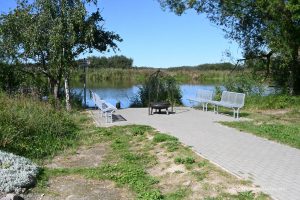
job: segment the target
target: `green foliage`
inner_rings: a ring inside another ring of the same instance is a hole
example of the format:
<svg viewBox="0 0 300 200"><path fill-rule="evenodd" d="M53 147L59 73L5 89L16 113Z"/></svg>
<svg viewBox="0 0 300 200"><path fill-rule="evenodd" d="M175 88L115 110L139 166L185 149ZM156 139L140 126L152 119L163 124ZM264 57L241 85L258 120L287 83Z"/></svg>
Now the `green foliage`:
<svg viewBox="0 0 300 200"><path fill-rule="evenodd" d="M191 190L189 190L186 188L181 188L172 193L166 195L164 199L167 200L181 200L186 198L184 197L187 197L190 191Z"/></svg>
<svg viewBox="0 0 300 200"><path fill-rule="evenodd" d="M21 63L25 60L29 60L36 64L34 67L24 68L23 70L34 74L39 73L44 75L49 80L51 87L49 88L56 100L60 86L63 78L67 84L70 75L71 69L77 66L74 58L87 51L94 49L101 52L105 51L109 48L116 49L115 41L121 41L119 35L109 31L105 31L102 25L103 21L99 10L90 14L85 7L89 6L96 5L96 1L92 1L70 0L66 1L36 0L30 3L26 0L17 1L17 8L11 11L7 14L1 14L0 19L0 48L3 55L0 55L4 60L12 62L14 64ZM66 85L66 94L68 93Z"/></svg>
<svg viewBox="0 0 300 200"><path fill-rule="evenodd" d="M300 106L300 98L299 96L295 96L283 95L278 94L276 95L272 95L264 96L256 95L248 96L245 100L245 104L247 109L250 110L257 110L276 109L282 109L295 108L299 108Z"/></svg>
<svg viewBox="0 0 300 200"><path fill-rule="evenodd" d="M262 80L258 78L260 76L254 76L248 73L243 73L238 75L230 77L225 81L224 86L228 91L238 92L247 94L248 95L255 94L259 94L260 96L263 92L263 80Z"/></svg>
<svg viewBox="0 0 300 200"><path fill-rule="evenodd" d="M202 161L197 164L199 168L200 167L201 168L206 166L210 163L209 162L208 160L204 160Z"/></svg>
<svg viewBox="0 0 300 200"><path fill-rule="evenodd" d="M242 122L223 122L223 124L240 129L240 130L253 133L256 135L263 137L283 143L300 149L300 125L298 124L293 125L291 124L284 124L273 122L261 122L259 123L251 121L244 121Z"/></svg>
<svg viewBox="0 0 300 200"><path fill-rule="evenodd" d="M195 159L192 157L186 157L184 158L180 157L176 157L174 161L176 164L191 164L195 163Z"/></svg>
<svg viewBox="0 0 300 200"><path fill-rule="evenodd" d="M171 71L182 70L196 70L194 69L201 70L205 70L205 71L209 70L222 71L226 70L230 70L234 69L234 65L230 63L215 63L213 64L202 64L195 66L187 66L175 67L169 68L167 69Z"/></svg>
<svg viewBox="0 0 300 200"><path fill-rule="evenodd" d="M92 56L94 57L88 57L88 59L90 62L89 68L114 68L129 69L133 67L133 60L132 58L128 58L122 55L120 56L115 55L117 56L107 57L98 57Z"/></svg>
<svg viewBox="0 0 300 200"><path fill-rule="evenodd" d="M133 102L133 104L138 105L147 106L152 102L169 102L171 105L176 104L181 104L181 92L179 86L174 78L170 76L164 76L158 69L158 71L151 75L147 81L139 88L138 97L134 99L139 102Z"/></svg>
<svg viewBox="0 0 300 200"><path fill-rule="evenodd" d="M11 98L0 92L0 149L33 159L44 159L55 154L59 151L72 144L76 138L76 133L77 127L71 115L63 111L54 110L51 106L45 103L39 102L33 99L29 99L21 97Z"/></svg>
<svg viewBox="0 0 300 200"><path fill-rule="evenodd" d="M227 38L237 41L242 48L245 59L270 59L270 55L274 55L281 63L280 68L288 77L281 87L288 83L290 93L295 94L300 94L300 66L299 62L300 52L300 42L299 38L300 32L299 1L291 0L284 1L246 0L219 1L205 0L193 0L189 1L183 0L158 0L163 8L168 8L175 13L180 15L189 9L193 9L198 13L206 13L210 21L220 26L225 32ZM263 70L270 71L269 65L267 63ZM270 74L274 77L274 74Z"/></svg>
<svg viewBox="0 0 300 200"><path fill-rule="evenodd" d="M152 128L147 126L137 125L136 125L132 127L131 132L134 136L140 135L144 135L147 131L152 130Z"/></svg>
<svg viewBox="0 0 300 200"><path fill-rule="evenodd" d="M99 129L100 134L104 134L107 140L112 140L111 146L113 150L112 154L114 159L118 162L111 164L106 164L97 169L96 173L89 173L87 177L106 179L112 180L121 185L126 185L130 187L130 188L138 194L137 199L143 199L156 200L163 199L163 197L159 190L155 189L154 186L158 181L152 177L146 172L146 168L153 162L153 157L149 156L148 152L144 151L138 152L133 152L130 148L130 143L135 135L137 128L141 130L149 130L149 127L137 126L128 126L121 129L120 132L112 130L111 134L107 134L107 131L104 131L104 129ZM130 134L124 134L124 129Z"/></svg>
<svg viewBox="0 0 300 200"><path fill-rule="evenodd" d="M239 193L235 195L231 194L223 194L219 196L215 197L208 197L203 200L221 200L225 199L236 200L262 200L269 199L267 195L261 193L255 194L251 191L247 191L243 192L239 192Z"/></svg>
<svg viewBox="0 0 300 200"><path fill-rule="evenodd" d="M220 101L221 100L222 90L220 86L215 86L215 95L214 99L217 101Z"/></svg>
<svg viewBox="0 0 300 200"><path fill-rule="evenodd" d="M198 181L202 181L206 178L208 173L207 172L207 171L202 170L200 171L193 171L192 174L197 180Z"/></svg>
<svg viewBox="0 0 300 200"><path fill-rule="evenodd" d="M11 93L17 90L23 81L23 78L19 72L15 70L15 67L7 64L3 63L0 62L0 89L1 89L10 93Z"/></svg>
<svg viewBox="0 0 300 200"><path fill-rule="evenodd" d="M155 135L153 139L154 144L155 143L159 143L169 141L178 141L178 139L176 137L168 135L169 134L158 133L156 134Z"/></svg>

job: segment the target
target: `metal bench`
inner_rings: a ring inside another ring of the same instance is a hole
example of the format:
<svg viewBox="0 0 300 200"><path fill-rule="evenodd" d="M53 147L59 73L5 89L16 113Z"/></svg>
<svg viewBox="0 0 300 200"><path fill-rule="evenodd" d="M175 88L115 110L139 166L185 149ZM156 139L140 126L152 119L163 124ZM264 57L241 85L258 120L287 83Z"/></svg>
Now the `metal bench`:
<svg viewBox="0 0 300 200"><path fill-rule="evenodd" d="M203 106L203 111L207 111L207 107L208 103L210 103L213 99L214 94L213 91L209 90L205 90L201 89L197 91L196 96L195 98L189 99L187 99L191 102L195 102L198 103Z"/></svg>
<svg viewBox="0 0 300 200"><path fill-rule="evenodd" d="M94 101L95 107L99 109L100 112L102 117L105 117L107 124L110 120L111 124L113 121L112 117L114 112L118 109L117 108L111 104L107 102L106 101L101 99L96 93L92 92L92 100Z"/></svg>
<svg viewBox="0 0 300 200"><path fill-rule="evenodd" d="M245 95L244 93L240 93L225 91L222 92L221 100L219 101L211 101L210 103L214 105L214 112L218 114L218 110L219 106L230 108L234 109L233 110L233 116L237 118L239 118L239 113L240 109L244 106Z"/></svg>

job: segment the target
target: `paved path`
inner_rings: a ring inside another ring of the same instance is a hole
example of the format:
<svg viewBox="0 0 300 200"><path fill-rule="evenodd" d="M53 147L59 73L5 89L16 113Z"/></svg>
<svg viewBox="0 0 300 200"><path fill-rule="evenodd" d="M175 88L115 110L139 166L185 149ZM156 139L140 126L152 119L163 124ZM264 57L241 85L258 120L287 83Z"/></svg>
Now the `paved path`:
<svg viewBox="0 0 300 200"><path fill-rule="evenodd" d="M300 200L300 150L283 145L246 133L227 127L221 125L215 121L231 121L235 120L231 116L217 115L211 112L205 112L188 108L177 108L176 114L167 115L161 114L148 115L147 109L143 108L133 108L129 109L120 110L116 113L123 117L128 121L116 121L112 124L108 125L142 124L149 125L163 132L168 133L179 138L181 142L193 147L198 153L232 173L240 177L252 180L255 185L259 185L265 193L270 194L274 199L287 200ZM101 121L99 116L95 116L97 112L93 112L98 125L107 125Z"/></svg>

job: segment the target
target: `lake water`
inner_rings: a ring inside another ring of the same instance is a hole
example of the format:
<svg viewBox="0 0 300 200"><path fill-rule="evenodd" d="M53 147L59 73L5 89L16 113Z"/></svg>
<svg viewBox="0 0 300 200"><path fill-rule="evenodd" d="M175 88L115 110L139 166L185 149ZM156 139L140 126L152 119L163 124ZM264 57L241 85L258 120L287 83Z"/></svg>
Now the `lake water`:
<svg viewBox="0 0 300 200"><path fill-rule="evenodd" d="M99 84L99 87L95 87L91 88L87 87L87 104L89 107L93 107L94 105L90 95L89 90L91 90L96 93L103 99L107 101L113 105L116 105L117 101L121 101L121 108L128 108L130 105L132 97L133 98L136 96L139 90L139 85L134 85L126 87L107 87L109 86L101 87ZM182 95L182 102L184 106L191 106L190 102L187 99L195 97L196 93L197 90L202 89L215 90L215 85L185 84L181 84L180 87ZM80 91L83 97L83 88L75 87L75 89L74 89L76 93L80 93Z"/></svg>
<svg viewBox="0 0 300 200"><path fill-rule="evenodd" d="M92 107L95 105L91 99L90 90L96 93L103 99L114 105L119 101L121 102L121 108L128 108L131 103L131 99L135 97L138 93L140 85L126 82L108 83L110 82L97 83L93 82L87 84L87 106ZM180 87L182 96L181 100L184 106L193 106L187 99L195 97L197 90L201 89L205 89L215 91L215 86L220 84L181 84ZM81 93L83 97L83 88L81 83L76 83L78 84L73 85L74 90L77 94ZM275 88L269 87L266 86L263 95L267 95L276 93ZM255 88L252 89L255 91Z"/></svg>

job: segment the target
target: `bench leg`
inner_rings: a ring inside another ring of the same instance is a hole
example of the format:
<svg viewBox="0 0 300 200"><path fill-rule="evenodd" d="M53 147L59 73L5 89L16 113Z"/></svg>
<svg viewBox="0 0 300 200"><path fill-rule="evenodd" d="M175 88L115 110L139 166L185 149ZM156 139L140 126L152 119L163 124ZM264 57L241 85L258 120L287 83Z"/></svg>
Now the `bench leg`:
<svg viewBox="0 0 300 200"><path fill-rule="evenodd" d="M237 110L237 114L236 112L237 116L237 119L239 119L239 107Z"/></svg>

